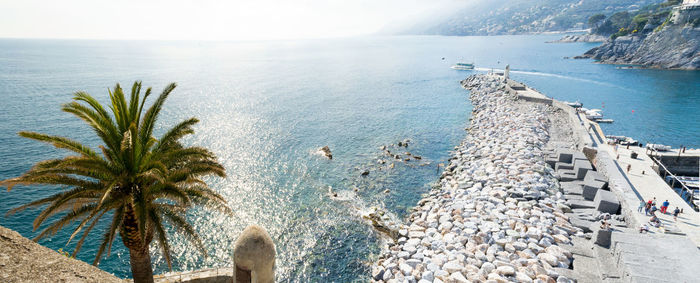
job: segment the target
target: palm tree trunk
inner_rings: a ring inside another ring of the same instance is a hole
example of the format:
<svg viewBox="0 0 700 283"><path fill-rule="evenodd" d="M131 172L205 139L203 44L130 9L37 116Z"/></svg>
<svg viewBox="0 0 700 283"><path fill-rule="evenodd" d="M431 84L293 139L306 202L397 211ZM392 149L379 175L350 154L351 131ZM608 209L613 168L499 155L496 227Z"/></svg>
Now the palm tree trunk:
<svg viewBox="0 0 700 283"><path fill-rule="evenodd" d="M130 262L132 274L135 283L150 283L154 282L150 256L148 246L149 241L147 242L143 240L138 228L138 222L132 205L128 204L125 209L123 222L120 229L120 233L123 243L129 250Z"/></svg>
<svg viewBox="0 0 700 283"><path fill-rule="evenodd" d="M130 249L130 262L132 274L135 283L150 283L154 282L153 278L153 274L150 255L148 249Z"/></svg>

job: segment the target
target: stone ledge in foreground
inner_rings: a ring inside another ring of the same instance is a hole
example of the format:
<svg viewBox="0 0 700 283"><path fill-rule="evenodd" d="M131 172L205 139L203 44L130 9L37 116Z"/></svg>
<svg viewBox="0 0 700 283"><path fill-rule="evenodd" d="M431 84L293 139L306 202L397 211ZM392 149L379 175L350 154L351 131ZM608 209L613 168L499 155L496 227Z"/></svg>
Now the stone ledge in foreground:
<svg viewBox="0 0 700 283"><path fill-rule="evenodd" d="M126 282L115 276L85 262L64 256L46 247L40 245L29 239L23 237L18 233L10 229L0 226L0 282Z"/></svg>

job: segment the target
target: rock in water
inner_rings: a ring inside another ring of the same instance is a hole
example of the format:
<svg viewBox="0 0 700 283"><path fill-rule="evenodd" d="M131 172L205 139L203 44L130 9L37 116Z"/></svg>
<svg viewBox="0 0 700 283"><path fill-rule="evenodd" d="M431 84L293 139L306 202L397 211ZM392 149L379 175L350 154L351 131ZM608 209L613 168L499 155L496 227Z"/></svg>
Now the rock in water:
<svg viewBox="0 0 700 283"><path fill-rule="evenodd" d="M326 157L331 160L332 160L333 157L330 148L327 146L325 146L319 149L319 151Z"/></svg>

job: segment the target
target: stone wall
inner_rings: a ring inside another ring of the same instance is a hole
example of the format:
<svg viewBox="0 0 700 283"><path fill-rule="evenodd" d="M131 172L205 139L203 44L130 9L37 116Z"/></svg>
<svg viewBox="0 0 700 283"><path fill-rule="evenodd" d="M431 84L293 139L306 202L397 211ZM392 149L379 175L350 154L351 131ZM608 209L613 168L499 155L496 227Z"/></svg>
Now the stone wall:
<svg viewBox="0 0 700 283"><path fill-rule="evenodd" d="M111 274L101 270L96 267L79 260L60 254L46 247L40 245L29 239L23 237L18 233L12 230L0 226L0 282L114 282L124 282L124 280L118 278Z"/></svg>

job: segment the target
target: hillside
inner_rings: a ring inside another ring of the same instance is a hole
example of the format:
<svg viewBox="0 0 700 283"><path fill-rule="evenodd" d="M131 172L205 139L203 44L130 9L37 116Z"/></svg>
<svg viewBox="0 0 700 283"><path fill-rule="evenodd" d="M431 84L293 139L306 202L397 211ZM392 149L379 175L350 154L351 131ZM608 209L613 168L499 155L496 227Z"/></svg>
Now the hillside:
<svg viewBox="0 0 700 283"><path fill-rule="evenodd" d="M660 5L652 5L635 14L614 14L596 29L592 30L597 33L605 34L615 30L603 44L586 52L583 57L592 58L603 63L640 65L644 67L695 70L700 69L700 5L678 5L680 1L671 0ZM603 26L613 24L613 28Z"/></svg>
<svg viewBox="0 0 700 283"><path fill-rule="evenodd" d="M691 26L686 26L670 25L661 30L644 35L631 35L621 36L607 41L602 45L586 52L584 56L597 60L603 63L620 64L632 64L655 68L696 70L700 69L700 28L694 28Z"/></svg>
<svg viewBox="0 0 700 283"><path fill-rule="evenodd" d="M470 35L491 35L532 33L589 28L587 22L590 16L601 13L608 16L621 11L635 11L650 4L664 2L660 0L622 0L616 1L598 0L481 0L438 19L427 20L398 32L404 34Z"/></svg>

